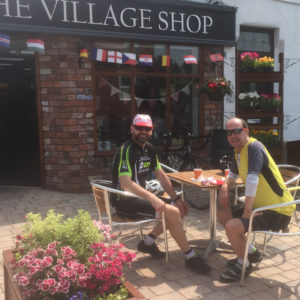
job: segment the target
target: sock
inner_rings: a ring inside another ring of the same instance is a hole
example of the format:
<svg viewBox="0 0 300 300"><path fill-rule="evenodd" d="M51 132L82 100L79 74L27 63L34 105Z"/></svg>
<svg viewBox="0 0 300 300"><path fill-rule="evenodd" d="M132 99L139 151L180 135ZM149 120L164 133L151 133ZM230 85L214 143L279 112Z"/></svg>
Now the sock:
<svg viewBox="0 0 300 300"><path fill-rule="evenodd" d="M155 240L155 237L152 235L150 234L144 237L144 243L148 246L152 246L150 245L154 244Z"/></svg>
<svg viewBox="0 0 300 300"><path fill-rule="evenodd" d="M238 263L242 265L243 265L244 261L244 259L242 258L238 258ZM250 266L249 265L249 262L247 258L246 267Z"/></svg>
<svg viewBox="0 0 300 300"><path fill-rule="evenodd" d="M248 253L251 254L255 252L256 250L256 249L250 242L249 247Z"/></svg>
<svg viewBox="0 0 300 300"><path fill-rule="evenodd" d="M196 255L193 249L188 250L190 251L185 252L186 259L189 259L195 256Z"/></svg>

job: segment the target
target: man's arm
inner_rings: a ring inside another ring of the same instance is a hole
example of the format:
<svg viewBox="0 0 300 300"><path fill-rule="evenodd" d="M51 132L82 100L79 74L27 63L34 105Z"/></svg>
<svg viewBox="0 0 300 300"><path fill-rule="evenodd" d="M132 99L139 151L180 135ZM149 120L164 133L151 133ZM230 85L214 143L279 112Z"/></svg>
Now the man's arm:
<svg viewBox="0 0 300 300"><path fill-rule="evenodd" d="M222 185L220 193L220 205L226 207L229 205L230 193L231 188L233 188L235 184L236 178L230 174L229 175L226 179L225 183Z"/></svg>
<svg viewBox="0 0 300 300"><path fill-rule="evenodd" d="M151 204L154 208L155 210L160 212L164 210L165 203L154 194L148 191L133 181L132 181L130 176L126 175L119 177L120 184L122 188L122 189L135 194L142 198L147 199Z"/></svg>
<svg viewBox="0 0 300 300"><path fill-rule="evenodd" d="M188 214L188 209L187 204L183 201L182 201L181 197L177 196L176 192L175 192L171 182L169 178L166 174L162 169L158 169L154 171L155 178L159 180L165 192L167 192L171 199L178 208L182 217Z"/></svg>

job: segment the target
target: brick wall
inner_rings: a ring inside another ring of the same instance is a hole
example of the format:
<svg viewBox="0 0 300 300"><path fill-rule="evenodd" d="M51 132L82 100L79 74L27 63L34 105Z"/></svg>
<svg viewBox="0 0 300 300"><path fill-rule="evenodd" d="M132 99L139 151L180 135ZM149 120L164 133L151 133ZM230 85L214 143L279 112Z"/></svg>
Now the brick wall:
<svg viewBox="0 0 300 300"><path fill-rule="evenodd" d="M94 119L92 95L93 82L92 81L92 65L89 59L81 58L81 68L79 65L79 51L82 38L71 36L47 36L40 37L45 41L45 55L39 55L39 65L40 71L39 75L41 98L41 108L42 112L41 121L43 136L42 135L44 165L45 187L47 188L70 191L81 191L86 190L89 185L87 177L98 173L95 169L94 132ZM101 168L101 163L97 163ZM87 48L89 42L87 39Z"/></svg>

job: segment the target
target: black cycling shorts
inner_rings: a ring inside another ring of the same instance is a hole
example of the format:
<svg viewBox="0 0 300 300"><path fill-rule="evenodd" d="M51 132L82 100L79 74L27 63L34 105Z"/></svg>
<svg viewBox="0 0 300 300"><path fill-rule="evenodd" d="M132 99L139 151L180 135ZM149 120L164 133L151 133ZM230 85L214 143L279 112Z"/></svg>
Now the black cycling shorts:
<svg viewBox="0 0 300 300"><path fill-rule="evenodd" d="M291 217L286 215L281 214L275 211L269 210L268 210L261 212L262 214L254 217L252 225L252 229L253 231L264 230L271 230L277 232L281 230L286 228L290 222ZM241 205L237 205L231 207L233 217L235 218L239 218L243 224L245 228L245 232L247 232L249 227L249 219L242 217L244 211L244 207Z"/></svg>
<svg viewBox="0 0 300 300"><path fill-rule="evenodd" d="M154 208L148 200L140 198L133 198L125 197L115 201L115 205L116 211L119 215L126 217L147 219L156 217L156 212ZM166 199L162 198L159 199L161 199L167 203L169 203Z"/></svg>

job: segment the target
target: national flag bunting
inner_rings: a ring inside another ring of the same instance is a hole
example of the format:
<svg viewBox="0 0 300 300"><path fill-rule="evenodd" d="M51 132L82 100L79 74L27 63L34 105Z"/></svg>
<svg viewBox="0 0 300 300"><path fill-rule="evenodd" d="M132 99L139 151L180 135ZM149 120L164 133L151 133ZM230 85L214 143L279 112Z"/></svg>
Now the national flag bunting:
<svg viewBox="0 0 300 300"><path fill-rule="evenodd" d="M97 61L101 61L106 62L107 58L107 51L102 49L98 49L94 48L93 50L92 48L91 58Z"/></svg>
<svg viewBox="0 0 300 300"><path fill-rule="evenodd" d="M86 48L82 48L80 51L80 56L79 54L80 58L85 57L83 58L88 58L88 50Z"/></svg>
<svg viewBox="0 0 300 300"><path fill-rule="evenodd" d="M115 63L122 64L122 54L121 52L113 51L108 51L107 60L107 62L111 63Z"/></svg>
<svg viewBox="0 0 300 300"><path fill-rule="evenodd" d="M185 55L184 58L185 63L188 64L198 64L196 57L192 55Z"/></svg>
<svg viewBox="0 0 300 300"><path fill-rule="evenodd" d="M223 60L223 56L221 54L217 53L215 54L208 55L210 56L210 60L213 62L221 61Z"/></svg>
<svg viewBox="0 0 300 300"><path fill-rule="evenodd" d="M35 51L39 52L44 51L44 46L45 46L43 41L35 39L30 39L26 41L27 45L27 49L31 51Z"/></svg>
<svg viewBox="0 0 300 300"><path fill-rule="evenodd" d="M137 65L136 64L136 54L130 53L122 53L122 60L123 64Z"/></svg>
<svg viewBox="0 0 300 300"><path fill-rule="evenodd" d="M8 35L0 34L0 46L1 46L9 48L10 46L10 37Z"/></svg>
<svg viewBox="0 0 300 300"><path fill-rule="evenodd" d="M152 66L153 61L152 56L153 55L145 54L140 54L139 57L139 64L145 66Z"/></svg>
<svg viewBox="0 0 300 300"><path fill-rule="evenodd" d="M162 58L162 66L170 66L170 56L168 55L163 55Z"/></svg>

